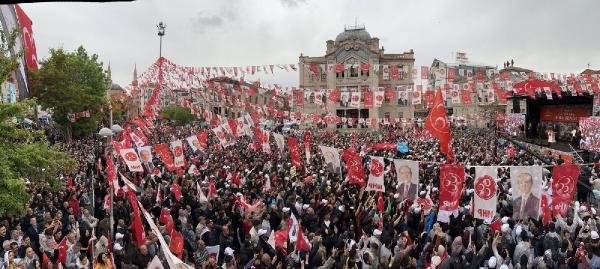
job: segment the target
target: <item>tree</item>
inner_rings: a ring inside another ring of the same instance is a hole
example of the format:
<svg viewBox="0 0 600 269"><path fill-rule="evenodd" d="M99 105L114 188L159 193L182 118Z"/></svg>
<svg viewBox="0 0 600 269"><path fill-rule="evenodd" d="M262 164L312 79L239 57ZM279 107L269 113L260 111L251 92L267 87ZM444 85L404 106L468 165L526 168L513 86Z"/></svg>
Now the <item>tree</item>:
<svg viewBox="0 0 600 269"><path fill-rule="evenodd" d="M28 100L13 104L0 104L0 150L0 194L0 217L9 214L23 214L30 197L26 190L26 180L38 189L57 190L60 185L57 179L57 174L71 172L75 166L75 161L65 153L60 152L58 148L50 147L43 131L38 130L18 128L14 122L5 119L26 117L28 112L35 106L35 100Z"/></svg>
<svg viewBox="0 0 600 269"><path fill-rule="evenodd" d="M174 106L170 106L165 108L160 112L162 116L166 119L174 122L175 124L180 126L185 125L195 120L195 116L191 113L190 109L188 108Z"/></svg>
<svg viewBox="0 0 600 269"><path fill-rule="evenodd" d="M89 55L81 45L75 52L67 52L62 49L50 49L50 57L40 62L41 68L31 73L30 83L34 94L39 97L41 105L52 110L54 120L64 128L66 138L86 136L96 131L102 118L104 108L107 104L106 94L108 86L108 79L96 54ZM93 110L92 116L88 118L82 118L73 123L68 120L68 114L87 110Z"/></svg>
<svg viewBox="0 0 600 269"><path fill-rule="evenodd" d="M23 54L23 50L18 53L14 53L14 48L16 44L16 41L19 36L20 32L17 27L14 30L7 32L1 29L0 30L0 42L1 40L0 49L0 82L6 81L10 74L19 67L19 60Z"/></svg>

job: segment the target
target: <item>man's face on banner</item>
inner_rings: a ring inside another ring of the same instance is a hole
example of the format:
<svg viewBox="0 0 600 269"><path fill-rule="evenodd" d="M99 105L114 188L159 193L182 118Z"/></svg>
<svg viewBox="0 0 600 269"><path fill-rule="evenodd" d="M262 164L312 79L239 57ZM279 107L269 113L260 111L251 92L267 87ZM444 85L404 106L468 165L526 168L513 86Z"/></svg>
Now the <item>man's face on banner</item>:
<svg viewBox="0 0 600 269"><path fill-rule="evenodd" d="M399 168L399 178L400 176L401 183L406 183L410 184L412 180L412 173L411 168L405 165L404 165Z"/></svg>
<svg viewBox="0 0 600 269"><path fill-rule="evenodd" d="M517 176L517 181L519 190L522 196L527 196L531 194L533 182L532 180L532 176L528 173L522 173Z"/></svg>
<svg viewBox="0 0 600 269"><path fill-rule="evenodd" d="M140 154L142 162L145 163L149 163L150 161L150 152L147 150L142 150Z"/></svg>

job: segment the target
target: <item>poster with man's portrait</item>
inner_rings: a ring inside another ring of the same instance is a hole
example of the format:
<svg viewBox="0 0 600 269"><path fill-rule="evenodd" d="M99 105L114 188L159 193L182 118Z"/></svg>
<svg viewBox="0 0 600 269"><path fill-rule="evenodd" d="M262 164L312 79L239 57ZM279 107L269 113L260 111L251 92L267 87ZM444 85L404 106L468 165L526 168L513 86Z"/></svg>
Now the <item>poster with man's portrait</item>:
<svg viewBox="0 0 600 269"><path fill-rule="evenodd" d="M513 219L517 220L530 218L538 218L541 198L542 178L542 166L521 166L519 167L510 167L510 177L512 189L513 207Z"/></svg>
<svg viewBox="0 0 600 269"><path fill-rule="evenodd" d="M413 201L417 197L419 180L419 163L415 161L403 160L394 160L394 164L398 182L398 187L397 191L400 196L400 200L402 201L406 199Z"/></svg>
<svg viewBox="0 0 600 269"><path fill-rule="evenodd" d="M147 164L152 163L153 158L152 153L152 146L145 146L143 147L138 147L137 150L140 157L140 159L143 164Z"/></svg>

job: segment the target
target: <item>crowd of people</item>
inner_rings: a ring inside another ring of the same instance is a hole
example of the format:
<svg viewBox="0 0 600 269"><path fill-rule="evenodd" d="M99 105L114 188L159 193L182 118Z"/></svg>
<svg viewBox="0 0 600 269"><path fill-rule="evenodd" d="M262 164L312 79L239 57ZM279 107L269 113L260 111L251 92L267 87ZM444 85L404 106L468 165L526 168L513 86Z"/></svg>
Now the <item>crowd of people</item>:
<svg viewBox="0 0 600 269"><path fill-rule="evenodd" d="M195 164L199 169L198 174L169 172L157 155L147 168L157 168L161 173L131 173L120 160L119 171L137 186L137 198L153 219L168 242L172 239L161 216L166 208L174 221L173 230L183 234L184 242L180 259L191 267L199 269L222 268L264 269L269 268L382 269L389 268L600 268L600 238L598 234L600 215L586 197L577 196L565 218L558 216L545 224L539 219L513 220L509 174L505 170L499 173L497 218L501 223L499 230L474 217L471 206L475 166L514 166L543 165L534 156L499 137L490 129L455 128L452 133L455 162L465 165L466 178L462 191L459 210L451 214L447 223L438 220L439 182L439 164L446 162L435 139L417 128L386 128L382 130L361 132L339 132L328 130L311 130L312 142L310 162L306 160L302 149L302 169L293 169L288 150L281 152L271 138L271 154L249 147L254 138L241 135L233 146L221 147L214 135L209 135L208 148L194 152L187 146L185 152L187 165ZM133 208L126 195L119 191L113 200L113 228L105 198L109 193L105 155L113 150L107 138L95 137L62 144L62 148L77 159L78 170L69 175L62 175L66 188L56 193L41 191L30 185L32 200L25 215L4 219L0 225L2 268L10 268L147 268L156 255L167 268L164 251L160 246L160 240L145 221L145 242L140 245L133 237L131 229ZM330 170L319 152L319 145L360 152L364 166L368 168L369 156L386 156L383 199L384 209L381 213L379 195L346 180L346 166L342 164L341 173ZM425 208L410 200L401 198L392 158L420 161L418 197L430 199L432 208ZM203 131L199 124L176 127L164 122L156 122L156 127L148 131L149 144L168 143ZM275 231L288 230L295 217L308 244L308 248L298 248L291 236L284 244L273 245L269 239ZM409 153L368 148L369 144L407 142ZM203 194L209 194L210 182L215 183L216 195L203 199L196 186L200 186ZM181 188L183 197L178 200L170 188L175 181ZM544 167L544 187L550 186L551 167ZM302 141L304 130L294 130L290 135ZM591 167L587 176L596 178L600 171L597 167ZM209 255L210 246L219 246L219 256ZM517 152L509 157L507 147L515 147ZM251 207L245 207L240 201L242 197ZM125 187L125 182L119 178L119 187ZM238 176L240 183L233 181L232 175Z"/></svg>

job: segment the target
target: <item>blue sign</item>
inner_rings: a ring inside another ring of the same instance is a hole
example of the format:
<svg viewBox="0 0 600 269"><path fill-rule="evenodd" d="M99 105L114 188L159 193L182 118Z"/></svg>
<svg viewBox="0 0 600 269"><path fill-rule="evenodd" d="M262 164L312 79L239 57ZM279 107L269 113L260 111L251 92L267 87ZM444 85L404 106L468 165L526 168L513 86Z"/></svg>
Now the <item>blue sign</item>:
<svg viewBox="0 0 600 269"><path fill-rule="evenodd" d="M409 153L409 148L407 142L398 142L397 147L397 151L403 154L405 154Z"/></svg>

